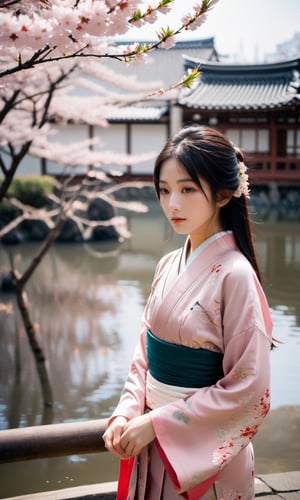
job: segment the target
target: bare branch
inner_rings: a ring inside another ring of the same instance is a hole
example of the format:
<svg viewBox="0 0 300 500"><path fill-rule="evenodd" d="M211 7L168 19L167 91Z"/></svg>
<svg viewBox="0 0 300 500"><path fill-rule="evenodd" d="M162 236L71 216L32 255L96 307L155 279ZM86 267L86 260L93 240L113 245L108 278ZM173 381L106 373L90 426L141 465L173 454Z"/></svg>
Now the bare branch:
<svg viewBox="0 0 300 500"><path fill-rule="evenodd" d="M57 237L66 220L65 216L63 215L58 218L58 219L55 225L46 238L42 244L39 250L32 260L27 268L19 279L19 287L23 288L34 272L40 263L42 259L49 249L50 247Z"/></svg>

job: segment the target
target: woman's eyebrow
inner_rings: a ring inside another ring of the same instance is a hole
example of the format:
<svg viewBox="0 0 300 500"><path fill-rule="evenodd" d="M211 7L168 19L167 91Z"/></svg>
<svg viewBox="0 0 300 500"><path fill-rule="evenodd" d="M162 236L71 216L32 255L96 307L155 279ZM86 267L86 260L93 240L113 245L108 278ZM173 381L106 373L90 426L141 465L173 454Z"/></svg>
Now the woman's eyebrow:
<svg viewBox="0 0 300 500"><path fill-rule="evenodd" d="M195 182L190 178L181 178L183 179L179 179L175 182L178 183L191 182ZM159 183L163 183L165 184L169 183L165 180L161 179L160 178Z"/></svg>

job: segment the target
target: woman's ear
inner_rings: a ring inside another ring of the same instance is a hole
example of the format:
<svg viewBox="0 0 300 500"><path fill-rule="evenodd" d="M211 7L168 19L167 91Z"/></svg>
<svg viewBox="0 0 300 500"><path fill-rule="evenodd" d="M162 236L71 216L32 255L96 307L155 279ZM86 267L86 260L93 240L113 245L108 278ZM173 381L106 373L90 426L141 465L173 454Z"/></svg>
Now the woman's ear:
<svg viewBox="0 0 300 500"><path fill-rule="evenodd" d="M224 206L231 200L232 196L232 192L231 192L228 190L224 189L219 191L218 192L216 196L216 203L217 207L221 208Z"/></svg>

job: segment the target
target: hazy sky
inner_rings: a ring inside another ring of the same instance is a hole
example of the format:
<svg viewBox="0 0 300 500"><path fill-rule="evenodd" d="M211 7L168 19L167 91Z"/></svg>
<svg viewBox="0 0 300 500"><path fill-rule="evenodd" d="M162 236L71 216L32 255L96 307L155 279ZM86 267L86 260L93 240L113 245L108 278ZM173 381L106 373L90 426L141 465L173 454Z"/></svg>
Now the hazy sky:
<svg viewBox="0 0 300 500"><path fill-rule="evenodd" d="M243 54L245 60L250 62L255 59L261 61L265 53L274 52L277 44L290 40L296 32L300 32L300 0L219 0L209 13L207 21L198 30L181 35L180 39L203 38L214 35L216 48L220 54L227 54L232 57L236 54ZM172 10L172 15L161 16L157 27L168 25L173 28L179 25L183 12L191 12L197 0L175 0ZM140 38L148 38L156 29L152 27L148 30L137 29ZM155 1L145 0L145 5L157 3ZM131 36L134 31L129 31Z"/></svg>

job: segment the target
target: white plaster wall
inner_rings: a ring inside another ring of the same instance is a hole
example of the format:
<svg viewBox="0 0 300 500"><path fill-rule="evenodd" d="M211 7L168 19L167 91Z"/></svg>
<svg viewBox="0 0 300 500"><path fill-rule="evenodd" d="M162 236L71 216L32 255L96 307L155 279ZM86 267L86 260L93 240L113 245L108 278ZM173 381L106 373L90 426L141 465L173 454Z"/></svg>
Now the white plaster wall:
<svg viewBox="0 0 300 500"><path fill-rule="evenodd" d="M94 127L94 137L99 138L100 142L99 145L94 146L94 150L97 151L103 150L104 151L109 151L113 153L126 154L126 124L112 124L107 127ZM104 166L103 167L104 170L114 172L114 171L121 172L126 172L128 166L124 165L117 165L112 163Z"/></svg>
<svg viewBox="0 0 300 500"><path fill-rule="evenodd" d="M58 125L54 127L56 133L52 135L49 135L49 141L53 144L53 148L56 147L55 143L60 143L66 145L79 142L88 139L88 127L85 125L75 125L69 124L64 126L62 125ZM61 174L64 170L64 166L60 163L47 160L47 173L50 175ZM85 173L87 166L83 164L82 166L74 167L72 171L68 167L67 173L73 172L76 174Z"/></svg>
<svg viewBox="0 0 300 500"><path fill-rule="evenodd" d="M148 153L153 153L153 158L149 160L142 162L132 166L132 173L139 174L152 174L155 160L156 157L166 143L168 130L166 124L137 124L132 126L132 153L133 155Z"/></svg>
<svg viewBox="0 0 300 500"><path fill-rule="evenodd" d="M130 124L130 140L131 154L135 156L152 153L154 158L131 165L131 172L134 174L152 174L155 158L165 144L167 139L167 124L154 124ZM111 124L108 128L94 127L94 136L100 137L102 145L94 148L121 154L127 154L127 141L126 136L128 127L124 124ZM121 165L111 164L103 167L106 171L119 172L127 172L127 165Z"/></svg>
<svg viewBox="0 0 300 500"><path fill-rule="evenodd" d="M168 137L168 131L167 124L135 124L130 126L130 140L131 154L138 155L153 153L153 158L140 162L131 166L131 172L135 174L152 174L154 162L157 155L165 144ZM112 124L107 127L94 127L94 137L99 139L99 144L93 146L93 151L102 151L120 154L127 154L127 124ZM88 125L69 125L65 126L59 125L55 127L56 133L49 136L49 140L55 149L56 143L60 143L68 145L89 139ZM38 175L42 174L41 161L28 155L23 159L17 175L23 175L33 174ZM71 172L70 168L64 170L63 165L58 162L46 160L47 172L50 175L56 175L64 172L69 173ZM119 165L113 162L102 166L104 170L112 172L127 172L128 165ZM82 166L76 167L73 171L78 174L86 172L87 164L83 164Z"/></svg>
<svg viewBox="0 0 300 500"><path fill-rule="evenodd" d="M21 162L18 168L16 173L16 177L23 177L29 175L41 175L41 160L33 157L29 155L26 155Z"/></svg>
<svg viewBox="0 0 300 500"><path fill-rule="evenodd" d="M183 111L181 107L176 106L172 105L171 107L170 105L170 136L172 137L179 132L179 131L182 127L183 120L182 115L183 117Z"/></svg>

